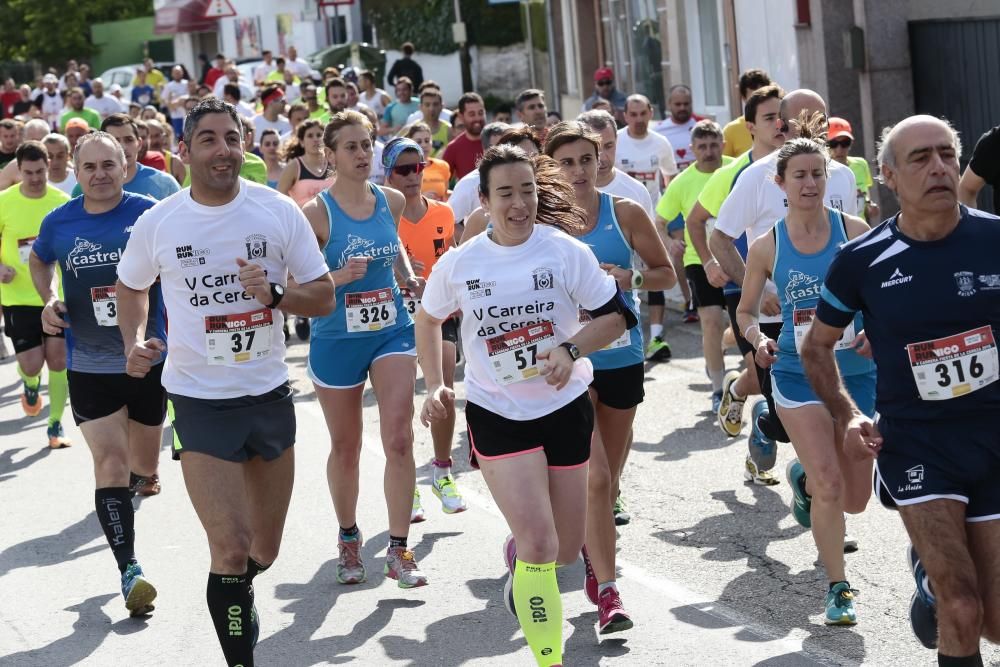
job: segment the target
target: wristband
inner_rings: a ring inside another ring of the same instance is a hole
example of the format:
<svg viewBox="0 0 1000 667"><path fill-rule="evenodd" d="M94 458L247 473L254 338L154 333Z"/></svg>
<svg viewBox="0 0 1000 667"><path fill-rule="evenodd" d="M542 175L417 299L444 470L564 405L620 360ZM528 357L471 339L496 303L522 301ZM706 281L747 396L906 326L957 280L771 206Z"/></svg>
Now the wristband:
<svg viewBox="0 0 1000 667"><path fill-rule="evenodd" d="M744 339L748 342L750 341L750 336L749 338L748 333L752 328L757 328L759 333L759 327L757 323L753 323L744 329L743 335Z"/></svg>

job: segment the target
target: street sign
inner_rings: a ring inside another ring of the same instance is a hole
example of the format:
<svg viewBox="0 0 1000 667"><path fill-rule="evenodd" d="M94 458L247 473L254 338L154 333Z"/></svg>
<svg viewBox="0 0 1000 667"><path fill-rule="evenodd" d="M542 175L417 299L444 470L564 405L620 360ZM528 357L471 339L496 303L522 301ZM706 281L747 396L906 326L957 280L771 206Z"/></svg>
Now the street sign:
<svg viewBox="0 0 1000 667"><path fill-rule="evenodd" d="M205 18L214 19L230 17L235 17L237 14L230 1L231 0L211 0L208 5L205 12Z"/></svg>

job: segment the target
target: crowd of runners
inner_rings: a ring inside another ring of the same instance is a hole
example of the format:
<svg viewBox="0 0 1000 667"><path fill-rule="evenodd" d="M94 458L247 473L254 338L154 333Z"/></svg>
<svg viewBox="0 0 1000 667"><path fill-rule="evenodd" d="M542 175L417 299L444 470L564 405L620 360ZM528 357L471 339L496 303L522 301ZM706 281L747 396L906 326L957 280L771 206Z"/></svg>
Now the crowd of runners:
<svg viewBox="0 0 1000 667"><path fill-rule="evenodd" d="M744 114L725 126L694 114L688 86L671 87L664 110L618 90L609 67L595 71L595 91L574 120L548 111L543 90L526 89L508 106L489 109L476 91L458 96L425 79L409 50L390 74L391 96L369 70L313 71L293 52L271 57L247 79L221 54L197 81L176 65L167 77L149 63L137 72L132 105L123 104L77 64L42 77L38 91L8 81L0 126L0 286L4 327L22 380L21 407L29 418L48 411L47 447L70 447L63 423L67 402L93 456L96 514L118 566L125 607L132 616L152 614L158 591L139 563L132 498L160 494L158 451L165 422L173 429L173 451L210 548L206 604L227 664L250 666L261 627L252 584L277 558L292 489L296 419L284 350L292 331L309 345L308 370L331 437L327 474L338 533L337 582L352 586L368 577L356 506L380 492L359 487L363 395L369 381L376 397L385 463L384 501L390 538L383 573L404 589L435 584L407 543L410 526L426 517L415 474L413 417L430 430L434 449L430 490L448 515L468 508L451 470L458 429L467 430L469 461L480 471L511 532L497 550L508 573L502 596L540 666L562 665L563 615L555 569L583 558L586 596L597 608L600 634L626 632L634 623L615 584L616 527L630 522L621 487L647 366L671 359L663 318L674 317L701 330L710 404L725 438L748 431L744 481L774 486L778 443L790 443L796 455L786 469L795 521L812 531L829 587L815 593L828 625L854 625L860 618L843 553L860 549L844 517L864 511L873 494L904 521L915 588L908 611L915 635L946 666L982 665L980 641L1000 642L1000 476L998 327L1000 323L1000 219L973 208L980 188L1000 185L1000 127L984 135L960 174L961 140L946 120L914 115L881 132L876 172L898 201L899 213L882 221L867 161L849 155L855 137L848 120L827 116L827 101L810 89L787 90L759 69L739 77ZM739 348L741 367L726 369L726 348ZM418 365L427 391L416 393Z"/></svg>

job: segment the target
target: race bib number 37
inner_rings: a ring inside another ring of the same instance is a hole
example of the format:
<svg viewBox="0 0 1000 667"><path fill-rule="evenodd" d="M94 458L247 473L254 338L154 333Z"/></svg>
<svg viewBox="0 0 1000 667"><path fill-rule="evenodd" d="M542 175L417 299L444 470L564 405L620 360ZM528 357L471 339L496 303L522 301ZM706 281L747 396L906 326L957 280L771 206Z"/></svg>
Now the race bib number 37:
<svg viewBox="0 0 1000 667"><path fill-rule="evenodd" d="M539 375L539 364L538 354L543 351L552 349L555 345L555 339L553 327L549 321L540 324L528 325L485 340L490 364L497 382L502 385L507 385L533 378Z"/></svg>
<svg viewBox="0 0 1000 667"><path fill-rule="evenodd" d="M265 308L251 312L205 317L205 330L208 365L227 365L244 363L265 358L269 355L272 332L272 309Z"/></svg>
<svg viewBox="0 0 1000 667"><path fill-rule="evenodd" d="M976 391L996 381L1000 375L997 351L991 326L984 326L960 334L906 345L909 360L919 394L923 400L947 400Z"/></svg>
<svg viewBox="0 0 1000 667"><path fill-rule="evenodd" d="M91 287L91 298L96 322L100 326L117 327L117 306L115 286Z"/></svg>
<svg viewBox="0 0 1000 667"><path fill-rule="evenodd" d="M392 290L388 288L367 292L345 294L346 328L349 333L374 332L393 326L396 322L397 314Z"/></svg>

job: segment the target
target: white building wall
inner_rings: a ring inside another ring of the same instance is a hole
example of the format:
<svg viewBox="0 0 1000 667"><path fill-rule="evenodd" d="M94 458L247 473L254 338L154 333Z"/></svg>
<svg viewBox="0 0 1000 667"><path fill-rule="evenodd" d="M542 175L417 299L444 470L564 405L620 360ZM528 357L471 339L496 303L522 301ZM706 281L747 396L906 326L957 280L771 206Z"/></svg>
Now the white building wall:
<svg viewBox="0 0 1000 667"><path fill-rule="evenodd" d="M755 67L765 69L786 91L801 87L800 64L798 57L798 41L793 23L796 17L794 0L739 0L734 3L740 72Z"/></svg>

